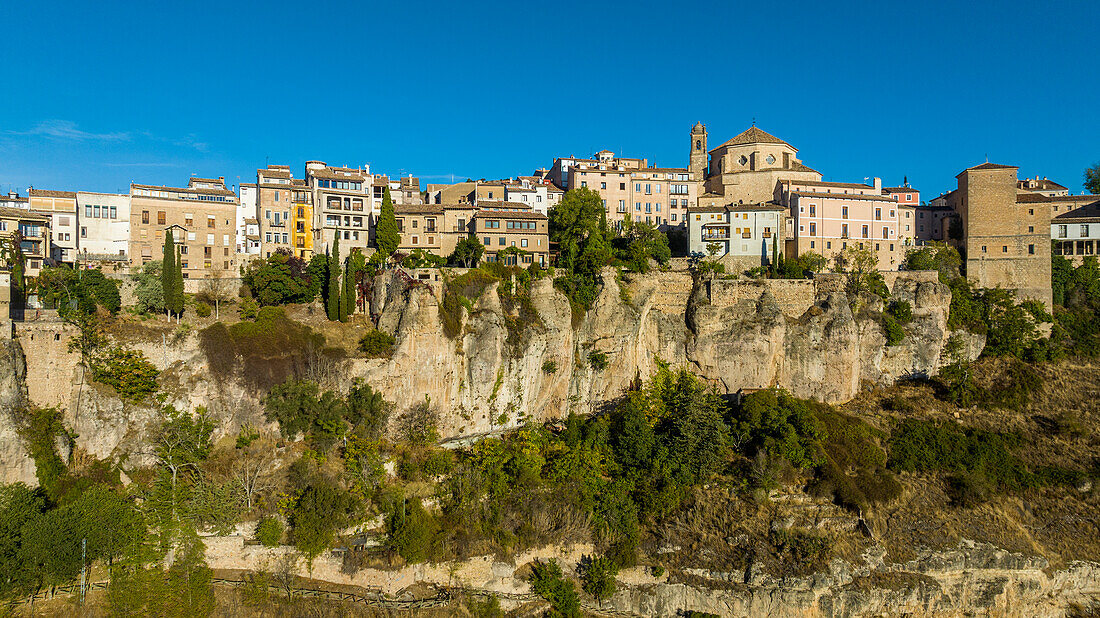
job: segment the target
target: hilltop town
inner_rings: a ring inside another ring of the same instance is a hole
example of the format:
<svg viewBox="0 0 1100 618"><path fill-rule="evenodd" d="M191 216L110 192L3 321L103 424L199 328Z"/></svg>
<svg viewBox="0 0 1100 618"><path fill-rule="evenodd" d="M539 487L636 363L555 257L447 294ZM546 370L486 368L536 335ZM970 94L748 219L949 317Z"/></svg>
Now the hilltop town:
<svg viewBox="0 0 1100 618"><path fill-rule="evenodd" d="M0 603L13 613L127 615L794 616L970 615L1095 616L1100 598L1100 408L1095 385L1100 378L1100 199L1045 178L1020 178L1017 166L984 161L959 171L955 190L931 197L906 181L832 182L790 143L753 125L711 149L703 123L690 127L686 167L668 169L602 149L588 158L562 157L528 175L437 184L317 161L267 165L241 186L193 176L180 188L133 182L125 195L35 187L0 199Z"/></svg>

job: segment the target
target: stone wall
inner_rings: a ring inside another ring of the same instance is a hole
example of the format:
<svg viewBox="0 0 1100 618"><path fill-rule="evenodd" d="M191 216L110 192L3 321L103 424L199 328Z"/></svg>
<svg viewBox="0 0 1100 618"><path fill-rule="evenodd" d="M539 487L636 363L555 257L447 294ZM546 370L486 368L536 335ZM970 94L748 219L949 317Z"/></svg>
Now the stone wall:
<svg viewBox="0 0 1100 618"><path fill-rule="evenodd" d="M814 302L816 294L815 280L761 279L713 279L707 282L706 291L711 304L719 308L737 306L742 303L756 303L766 291L774 297L784 315L794 318L801 316Z"/></svg>
<svg viewBox="0 0 1100 618"><path fill-rule="evenodd" d="M75 327L59 321L16 323L15 335L26 360L26 382L28 399L35 405L44 407L55 406L63 407L68 404L75 374L79 369L79 352L69 350L69 340L79 332Z"/></svg>

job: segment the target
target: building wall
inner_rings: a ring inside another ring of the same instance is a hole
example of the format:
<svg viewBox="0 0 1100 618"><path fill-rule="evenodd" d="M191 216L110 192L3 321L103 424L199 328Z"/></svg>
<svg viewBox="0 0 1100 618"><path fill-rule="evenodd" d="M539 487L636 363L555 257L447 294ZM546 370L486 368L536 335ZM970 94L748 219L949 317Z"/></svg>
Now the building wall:
<svg viewBox="0 0 1100 618"><path fill-rule="evenodd" d="M1021 297L1039 300L1049 309L1052 305L1050 259L1049 251L1050 241L1051 208L1049 203L1016 203L1016 170L1013 166L991 169L968 169L958 176L960 202L957 209L962 219L964 233L967 277L979 287L986 288L1000 287L1017 289Z"/></svg>
<svg viewBox="0 0 1100 618"><path fill-rule="evenodd" d="M709 255L708 245L716 242L720 248L716 256L729 256L724 262L741 270L770 264L773 248L782 253L785 249L783 235L783 214L782 210L739 209L733 207L716 212L713 208L691 210L689 214L688 228L689 252Z"/></svg>
<svg viewBox="0 0 1100 618"><path fill-rule="evenodd" d="M77 196L80 254L82 260L129 263L128 255L130 232L130 197L126 194L114 194L78 192Z"/></svg>
<svg viewBox="0 0 1100 618"><path fill-rule="evenodd" d="M62 262L73 263L79 244L76 197L74 192L71 197L62 197L38 194L32 188L29 198L29 209L33 212L48 215L51 220L50 230L51 236L50 249L52 259Z"/></svg>
<svg viewBox="0 0 1100 618"><path fill-rule="evenodd" d="M898 205L892 200L873 195L818 194L810 196L793 193L789 198L795 254L800 255L807 252L815 252L829 259L833 259L851 245L869 248L875 253L880 269L896 269L904 259L904 243L898 232Z"/></svg>
<svg viewBox="0 0 1100 618"><path fill-rule="evenodd" d="M1081 220L1067 219L1053 219L1050 228L1055 254L1062 255L1071 261L1075 266L1081 264L1086 256L1096 256L1100 250L1100 218L1090 218Z"/></svg>
<svg viewBox="0 0 1100 618"><path fill-rule="evenodd" d="M174 241L181 246L181 260L187 263L182 272L185 278L197 279L215 276L215 271L237 273L235 222L237 203L235 198L226 202L211 202L144 196L131 194L130 234L130 261L132 266L139 266L146 261L163 259L164 230L170 226L181 226L184 230L173 230Z"/></svg>
<svg viewBox="0 0 1100 618"><path fill-rule="evenodd" d="M50 244L51 240L50 227L51 220L49 216L32 213L28 210L5 207L0 207L0 239L8 237L16 231L20 232L23 240L21 245L26 261L26 277L37 277L50 254Z"/></svg>
<svg viewBox="0 0 1100 618"><path fill-rule="evenodd" d="M474 218L475 225L474 231L485 247L485 260L494 261L498 252L509 247L515 247L529 253L519 265L523 266L535 263L546 266L549 259L548 220L543 216L536 214L480 211ZM533 229L524 226L529 224L533 224Z"/></svg>

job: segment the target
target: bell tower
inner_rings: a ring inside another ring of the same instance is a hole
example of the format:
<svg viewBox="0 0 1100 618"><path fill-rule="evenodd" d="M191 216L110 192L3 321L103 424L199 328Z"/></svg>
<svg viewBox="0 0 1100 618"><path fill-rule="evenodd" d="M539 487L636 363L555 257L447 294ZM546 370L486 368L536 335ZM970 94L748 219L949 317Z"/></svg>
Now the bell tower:
<svg viewBox="0 0 1100 618"><path fill-rule="evenodd" d="M706 180L707 174L708 157L707 144L707 134L705 126L701 123L697 123L691 128L690 139L689 171L693 174L693 180L701 182Z"/></svg>

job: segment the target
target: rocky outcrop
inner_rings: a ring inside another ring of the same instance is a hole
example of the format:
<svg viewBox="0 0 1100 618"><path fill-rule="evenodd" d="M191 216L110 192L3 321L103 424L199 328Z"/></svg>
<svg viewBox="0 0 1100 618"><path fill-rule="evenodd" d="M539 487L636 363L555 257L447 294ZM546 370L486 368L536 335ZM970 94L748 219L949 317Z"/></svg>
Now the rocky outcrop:
<svg viewBox="0 0 1100 618"><path fill-rule="evenodd" d="M17 416L23 409L26 402L25 367L22 351L14 341L0 341L0 484L22 482L31 485L37 484L34 461L30 457L18 432Z"/></svg>

